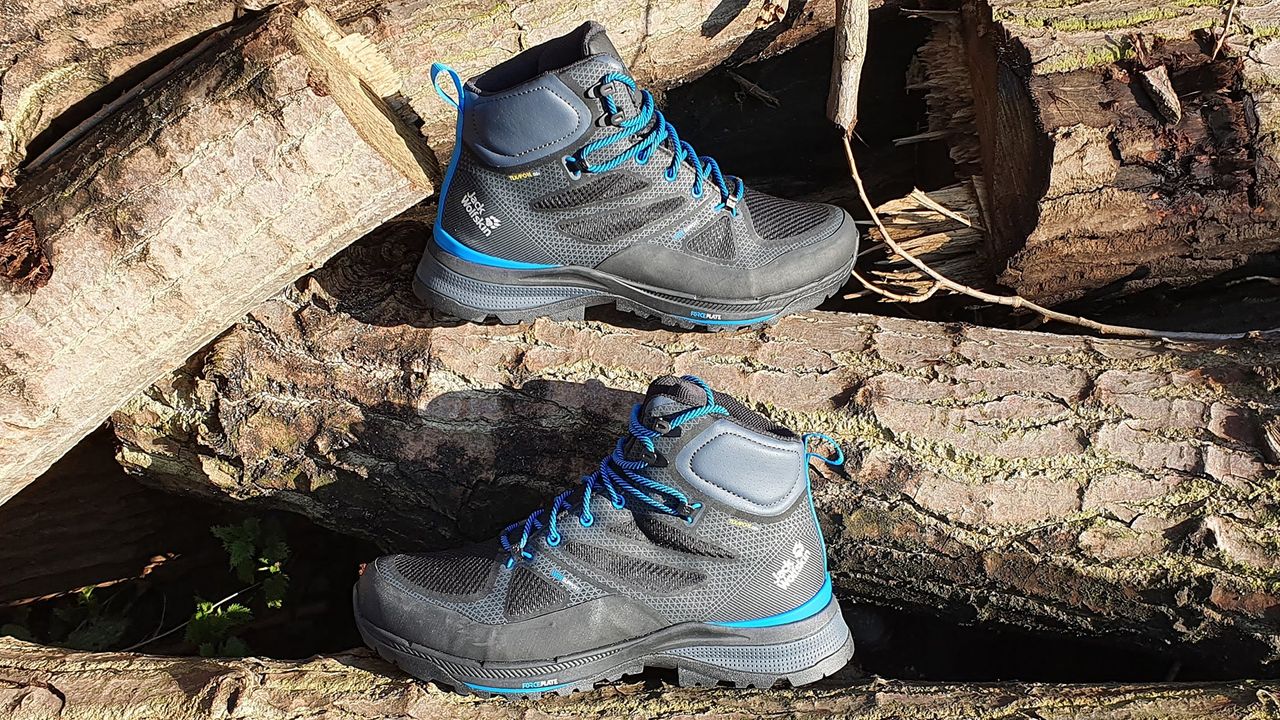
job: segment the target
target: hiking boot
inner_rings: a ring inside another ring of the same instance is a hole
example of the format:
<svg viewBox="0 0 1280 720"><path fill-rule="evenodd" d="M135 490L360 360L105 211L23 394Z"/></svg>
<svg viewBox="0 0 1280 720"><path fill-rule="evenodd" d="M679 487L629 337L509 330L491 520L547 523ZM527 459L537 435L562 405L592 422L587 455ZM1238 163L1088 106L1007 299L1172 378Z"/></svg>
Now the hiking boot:
<svg viewBox="0 0 1280 720"><path fill-rule="evenodd" d="M692 377L662 377L652 384L643 403L635 405L627 433L594 472L543 509L506 528L496 540L446 552L384 556L365 566L355 591L355 619L365 642L409 674L483 695L569 693L651 667L676 668L679 684L769 687L783 679L795 686L815 681L843 667L853 654L853 642L832 592L824 545L809 492L809 457L839 464L805 448L812 435L798 436Z"/></svg>
<svg viewBox="0 0 1280 720"><path fill-rule="evenodd" d="M584 307L608 303L670 325L721 329L765 324L781 315L815 307L848 281L860 238L855 223L840 207L784 200L746 189L741 179L723 174L713 158L698 155L656 108L650 92L640 90L600 25L590 21L571 33L525 51L464 84L453 70L436 63L431 72L438 92L458 109L457 142L441 191L433 238L416 272L415 289L432 307L465 320L519 322L541 316L580 320ZM441 75L450 78L460 103L442 89Z"/></svg>

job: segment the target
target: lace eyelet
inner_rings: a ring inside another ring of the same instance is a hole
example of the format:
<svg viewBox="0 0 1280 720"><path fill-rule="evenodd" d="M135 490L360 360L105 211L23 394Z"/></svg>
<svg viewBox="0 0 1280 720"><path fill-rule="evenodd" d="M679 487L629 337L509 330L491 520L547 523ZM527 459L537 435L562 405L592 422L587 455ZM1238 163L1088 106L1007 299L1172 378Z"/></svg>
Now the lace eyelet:
<svg viewBox="0 0 1280 720"><path fill-rule="evenodd" d="M626 508L625 500L621 500L619 501L610 501L613 507L618 510L622 510Z"/></svg>
<svg viewBox="0 0 1280 720"><path fill-rule="evenodd" d="M697 518L697 511L703 507L703 504L699 502L695 502L687 506L692 512L684 518L686 524L690 526L694 525Z"/></svg>
<svg viewBox="0 0 1280 720"><path fill-rule="evenodd" d="M664 173L664 178L669 182L674 182L677 178L677 174L671 171L673 170L669 167Z"/></svg>
<svg viewBox="0 0 1280 720"><path fill-rule="evenodd" d="M579 523L582 527L591 527L594 523L594 515L581 516L581 514L578 519Z"/></svg>
<svg viewBox="0 0 1280 720"><path fill-rule="evenodd" d="M562 158L562 163L566 171L571 179L576 180L581 178L582 174L581 170L576 170L570 165L571 161L576 162L571 156L566 156Z"/></svg>
<svg viewBox="0 0 1280 720"><path fill-rule="evenodd" d="M703 188L695 186L695 187L691 192L692 197L696 199L700 199L704 196Z"/></svg>
<svg viewBox="0 0 1280 720"><path fill-rule="evenodd" d="M505 567L509 569L513 568L515 564L515 557L508 557L507 562L506 560Z"/></svg>
<svg viewBox="0 0 1280 720"><path fill-rule="evenodd" d="M650 160L652 156L652 152L646 153L642 152L637 154L635 161L636 165L641 166L647 165Z"/></svg>
<svg viewBox="0 0 1280 720"><path fill-rule="evenodd" d="M562 537L558 534L554 535L555 536L548 535L545 540L546 544L550 547L556 547L560 545L562 541Z"/></svg>

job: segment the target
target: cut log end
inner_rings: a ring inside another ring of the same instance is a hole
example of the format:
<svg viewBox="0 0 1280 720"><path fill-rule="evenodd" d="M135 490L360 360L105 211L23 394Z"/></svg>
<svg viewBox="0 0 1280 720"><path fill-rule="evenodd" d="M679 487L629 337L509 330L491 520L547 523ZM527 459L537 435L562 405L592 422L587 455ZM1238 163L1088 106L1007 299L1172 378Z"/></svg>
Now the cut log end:
<svg viewBox="0 0 1280 720"><path fill-rule="evenodd" d="M318 8L308 5L300 8L291 24L301 52L313 68L312 90L331 96L363 139L409 180L427 192L433 191L443 176L438 161L415 125L417 120L402 95L401 80L394 67L366 37L358 33L344 34L334 20Z"/></svg>

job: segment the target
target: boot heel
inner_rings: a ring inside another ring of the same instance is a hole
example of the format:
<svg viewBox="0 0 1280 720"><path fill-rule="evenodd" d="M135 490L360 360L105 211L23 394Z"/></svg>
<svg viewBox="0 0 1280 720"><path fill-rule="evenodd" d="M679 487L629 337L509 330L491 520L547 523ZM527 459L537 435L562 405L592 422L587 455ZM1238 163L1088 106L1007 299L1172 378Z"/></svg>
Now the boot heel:
<svg viewBox="0 0 1280 720"><path fill-rule="evenodd" d="M678 676L681 685L712 685L729 681L738 687L769 687L781 680L787 680L794 686L810 683L832 674L845 666L854 654L853 640L840 612L835 598L817 617L784 626L742 629L732 644L702 645L669 650L664 654L678 658ZM782 640L788 634L800 636Z"/></svg>
<svg viewBox="0 0 1280 720"><path fill-rule="evenodd" d="M494 317L505 324L527 321L543 316L558 320L582 320L585 307L591 304L597 293L589 289L563 285L530 284L522 271L481 266L442 252L431 242L425 252L416 270L413 286L416 295L432 307L446 314L468 321L481 322Z"/></svg>

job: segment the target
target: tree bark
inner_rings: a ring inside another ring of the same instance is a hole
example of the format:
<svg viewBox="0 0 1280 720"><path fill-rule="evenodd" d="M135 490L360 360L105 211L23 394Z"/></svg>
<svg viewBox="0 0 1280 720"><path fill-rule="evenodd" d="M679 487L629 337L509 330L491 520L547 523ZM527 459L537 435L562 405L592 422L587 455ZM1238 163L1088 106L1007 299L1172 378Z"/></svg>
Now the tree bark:
<svg viewBox="0 0 1280 720"><path fill-rule="evenodd" d="M1044 305L1132 293L1161 285L1184 286L1250 265L1280 265L1280 142L1275 131L1278 40L1271 30L1280 24L1280 11L1272 4L1245 4L1238 9L1226 51L1215 59L1211 55L1227 3L1131 0L1115 2L1023 2L1019 0L949 0L933 4L956 12L933 13L934 35L922 50L919 88L927 91L932 132L945 134L960 173L984 176L984 225L988 230L988 278Z"/></svg>
<svg viewBox="0 0 1280 720"><path fill-rule="evenodd" d="M529 0L498 12L474 0L431 2L393 0L339 29L316 9L287 6L231 30L212 47L99 123L25 181L12 195L13 208L0 215L0 261L24 273L0 280L0 423L0 503L29 482L123 401L181 362L254 306L352 241L431 193L439 165L413 125L420 116L431 140L444 150L453 138L451 115L429 90L428 67L434 59L454 61L465 75L594 17L608 24L640 80L670 83L705 70L731 54L773 51L806 38L831 23L830 3L808 3L762 37L753 30L753 18L740 14L709 38L698 30L716 3L596 2L567 6L557 0Z"/></svg>
<svg viewBox="0 0 1280 720"><path fill-rule="evenodd" d="M554 718L714 718L768 717L925 720L1033 717L1051 720L1087 717L1097 720L1197 720L1208 717L1224 720L1270 717L1280 683L1257 681L1107 685L1059 685L1019 683L957 684L868 680L845 686L830 684L794 690L683 689L664 685L618 684L591 692L530 702L510 699L478 700L417 683L363 650L294 662L252 658L228 660L67 651L0 638L0 707L11 720L151 719L162 715L167 720L296 720L323 716L354 720L390 717L427 720Z"/></svg>
<svg viewBox="0 0 1280 720"><path fill-rule="evenodd" d="M487 536L567 486L605 455L648 380L665 372L696 373L794 429L833 433L850 455L845 475L817 480L815 492L839 589L854 598L1043 630L1124 638L1223 655L1223 664L1251 670L1278 659L1280 616L1276 453L1280 450L1280 345L1261 341L1220 346L1162 342L1111 341L822 312L789 318L762 332L689 336L629 321L490 326L432 321L407 286L430 215L426 206L353 247L325 268L261 307L186 365L114 414L123 465L166 488L287 508L398 550Z"/></svg>
<svg viewBox="0 0 1280 720"><path fill-rule="evenodd" d="M230 0L147 0L143 2L122 3L103 0L63 0L52 2L14 0L0 5L0 27L4 28L0 43L0 201L16 183L16 170L26 156L27 145L68 110L126 76L148 74L152 59L176 49L187 41L232 20L238 4Z"/></svg>

